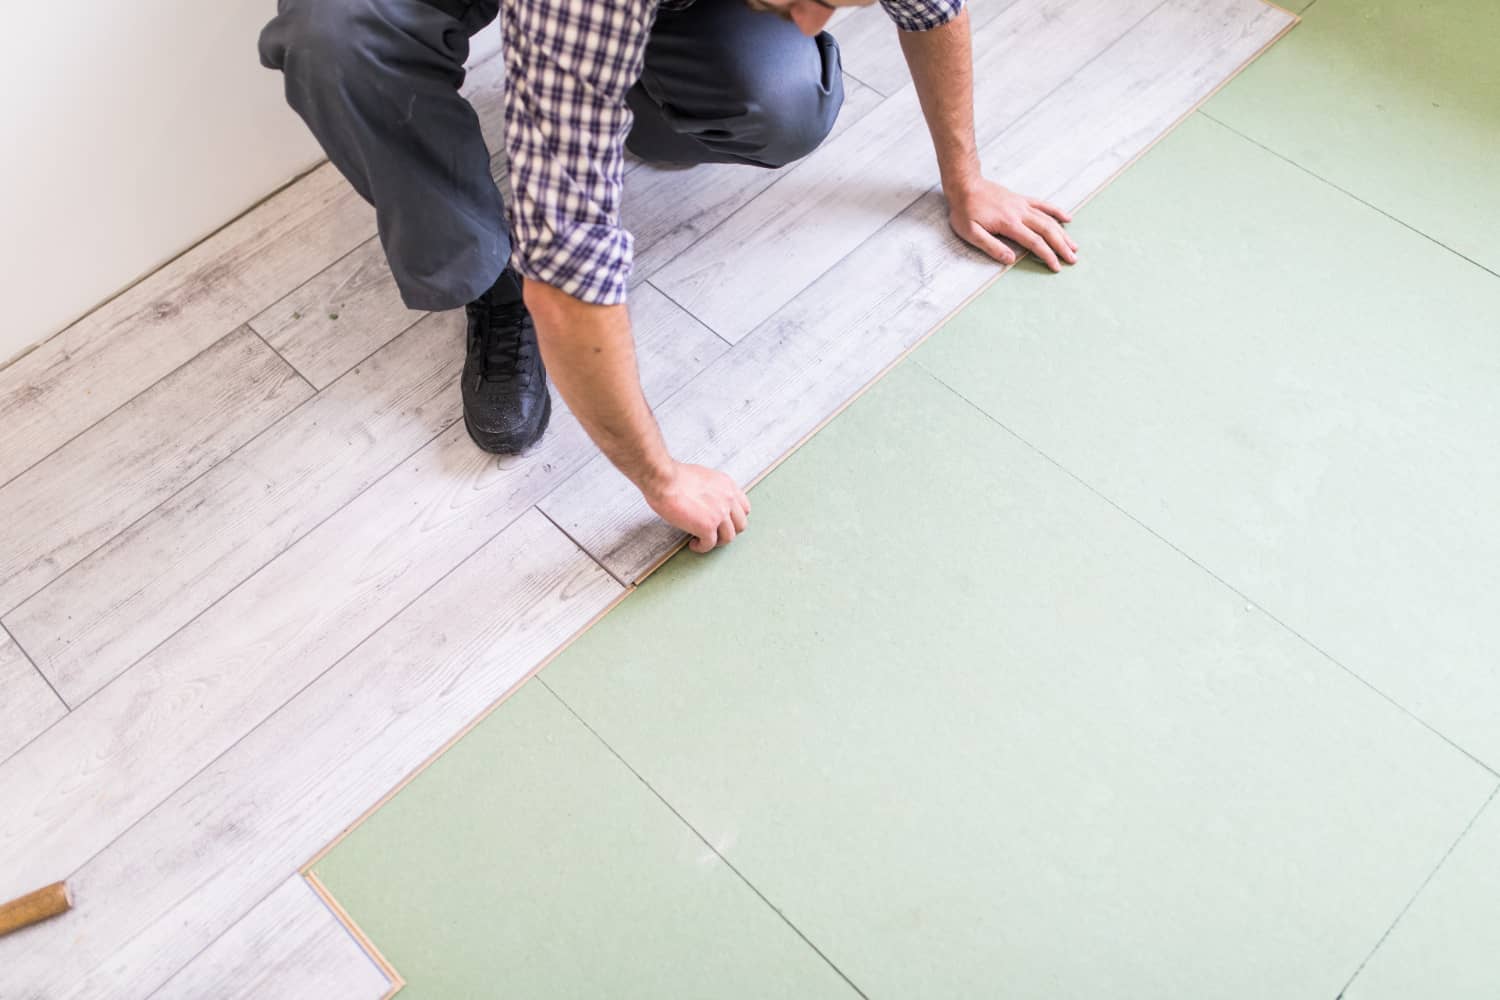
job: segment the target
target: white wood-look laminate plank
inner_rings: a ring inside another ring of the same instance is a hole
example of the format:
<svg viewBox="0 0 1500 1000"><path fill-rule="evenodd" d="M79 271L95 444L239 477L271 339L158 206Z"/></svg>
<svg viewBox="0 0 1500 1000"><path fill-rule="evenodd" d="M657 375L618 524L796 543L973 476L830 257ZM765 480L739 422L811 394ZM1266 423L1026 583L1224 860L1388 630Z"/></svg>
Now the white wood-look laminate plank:
<svg viewBox="0 0 1500 1000"><path fill-rule="evenodd" d="M67 708L18 646L6 633L0 630L0 763L66 713Z"/></svg>
<svg viewBox="0 0 1500 1000"><path fill-rule="evenodd" d="M374 237L251 320L248 324L317 388L326 388L359 360L370 355L427 314L404 306L379 239Z"/></svg>
<svg viewBox="0 0 1500 1000"><path fill-rule="evenodd" d="M326 162L0 371L0 480L3 484L336 261L376 232L374 212ZM498 102L499 59L492 59L471 70L464 91L473 95L490 148L498 148L500 132Z"/></svg>
<svg viewBox="0 0 1500 1000"><path fill-rule="evenodd" d="M980 151L984 159L1014 187L1075 207L1145 150L1296 22L1296 15L1259 0L1168 0L1132 31Z"/></svg>
<svg viewBox="0 0 1500 1000"><path fill-rule="evenodd" d="M262 1000L378 1000L388 994L393 983L300 874L291 876L151 996L152 1000Z"/></svg>
<svg viewBox="0 0 1500 1000"><path fill-rule="evenodd" d="M936 165L914 88L904 88L881 103L877 109L799 164L781 180L655 274L651 281L730 342L738 341L929 189L937 178ZM1094 0L1020 0L975 33L976 135L981 143L998 134L1126 32L1161 0L1122 0L1104 5Z"/></svg>
<svg viewBox="0 0 1500 1000"><path fill-rule="evenodd" d="M453 423L459 413L458 378L463 362L463 315L450 312L423 320L249 444L125 530L6 616L5 622L70 705L82 701Z"/></svg>
<svg viewBox="0 0 1500 1000"><path fill-rule="evenodd" d="M508 524L596 453L575 419L555 399L553 425L543 443L526 456L498 460L475 449L459 421L0 766L0 858L0 897L14 895L39 877L43 884L77 868ZM659 402L726 349L724 344L663 298L636 296L637 315L651 300L668 320L641 324L641 370L648 398Z"/></svg>
<svg viewBox="0 0 1500 1000"><path fill-rule="evenodd" d="M638 284L793 169L792 165L778 170L732 164L705 164L687 168L641 163L627 175L622 205L622 221L635 238L635 253L631 284ZM855 80L845 78L845 101L828 141L832 140L871 112L883 99L878 93Z"/></svg>
<svg viewBox="0 0 1500 1000"><path fill-rule="evenodd" d="M910 83L910 77L894 23L878 3L866 7L842 8L828 29L839 43L843 67L848 74L885 96L893 94ZM1017 0L969 0L967 5L972 31L978 31L997 17Z"/></svg>
<svg viewBox="0 0 1500 1000"><path fill-rule="evenodd" d="M10 609L309 397L313 391L251 331L241 328L0 488L0 522L7 526L0 538L0 609ZM75 377L80 381L109 381L110 372L95 372L85 364Z"/></svg>
<svg viewBox="0 0 1500 1000"><path fill-rule="evenodd" d="M146 995L297 866L305 862L621 595L623 589L534 509L516 521L73 876L78 901L72 930L43 931L16 948L0 938L0 960L20 982L55 998L126 998Z"/></svg>
<svg viewBox="0 0 1500 1000"><path fill-rule="evenodd" d="M241 325L248 318L352 248L374 230L374 216L330 166L325 164L86 316L0 372L0 484L12 478Z"/></svg>
<svg viewBox="0 0 1500 1000"><path fill-rule="evenodd" d="M669 445L684 459L725 468L742 482L752 481L995 274L994 267L950 234L941 195L932 191L824 275L657 412ZM1102 71L1088 67L1016 125L1023 130L1014 143L1008 133L992 138L988 152L1006 176L1027 179L1066 202L1086 196L1275 37L1289 23L1256 0L1168 0L1101 56ZM681 535L655 517L630 484L607 464L596 459L541 503L541 508L622 580L640 579L680 542ZM1057 122L1066 141L1049 141L1048 121Z"/></svg>

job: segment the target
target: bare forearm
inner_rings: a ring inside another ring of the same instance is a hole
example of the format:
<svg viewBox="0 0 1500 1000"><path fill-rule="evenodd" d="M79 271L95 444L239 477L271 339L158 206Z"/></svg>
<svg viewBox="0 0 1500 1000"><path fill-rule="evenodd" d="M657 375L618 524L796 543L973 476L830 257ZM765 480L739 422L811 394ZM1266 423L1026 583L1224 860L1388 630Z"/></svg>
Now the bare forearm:
<svg viewBox="0 0 1500 1000"><path fill-rule="evenodd" d="M968 10L940 27L920 32L899 32L900 41L934 145L944 190L953 191L978 183L982 178L974 130L972 44Z"/></svg>
<svg viewBox="0 0 1500 1000"><path fill-rule="evenodd" d="M524 297L537 329L539 343L548 372L575 416L602 452L644 493L671 474L674 465L641 388L629 318L625 305L607 306L590 305L542 283L526 280Z"/></svg>

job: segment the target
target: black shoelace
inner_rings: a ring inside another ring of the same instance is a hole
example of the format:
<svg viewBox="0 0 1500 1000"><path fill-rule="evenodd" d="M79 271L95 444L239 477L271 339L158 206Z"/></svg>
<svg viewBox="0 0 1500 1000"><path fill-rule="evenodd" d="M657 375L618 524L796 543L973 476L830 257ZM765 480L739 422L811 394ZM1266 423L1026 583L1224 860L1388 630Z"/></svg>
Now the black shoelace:
<svg viewBox="0 0 1500 1000"><path fill-rule="evenodd" d="M526 335L525 329L526 311L521 303L499 305L486 305L483 316L477 324L479 335L470 339L469 350L478 360L478 379L480 383L512 380L519 377L529 381L532 364L533 338Z"/></svg>

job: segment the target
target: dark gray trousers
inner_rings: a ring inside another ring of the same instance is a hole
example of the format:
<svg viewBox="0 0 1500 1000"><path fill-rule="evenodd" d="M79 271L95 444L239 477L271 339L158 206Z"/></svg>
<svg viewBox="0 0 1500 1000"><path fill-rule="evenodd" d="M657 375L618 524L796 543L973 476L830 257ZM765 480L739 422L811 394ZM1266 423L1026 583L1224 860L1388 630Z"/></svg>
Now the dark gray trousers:
<svg viewBox="0 0 1500 1000"><path fill-rule="evenodd" d="M287 98L344 177L376 208L380 237L403 300L413 309L435 310L459 307L488 289L508 263L512 246L476 112L459 93L471 36L495 18L500 0L278 0L278 13L260 35L261 62L284 73ZM838 48L828 34L809 40L788 22L749 10L743 0L699 0L683 12L660 12L648 41L641 78L627 96L635 121L626 146L642 159L681 164L715 162L777 167L808 154L828 134L843 101Z"/></svg>

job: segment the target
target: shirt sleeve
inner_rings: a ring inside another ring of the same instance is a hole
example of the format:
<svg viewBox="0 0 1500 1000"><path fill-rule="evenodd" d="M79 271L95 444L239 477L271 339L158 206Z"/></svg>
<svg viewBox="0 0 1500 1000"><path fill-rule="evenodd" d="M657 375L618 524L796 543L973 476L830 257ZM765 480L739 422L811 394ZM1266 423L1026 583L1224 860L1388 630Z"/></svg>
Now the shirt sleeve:
<svg viewBox="0 0 1500 1000"><path fill-rule="evenodd" d="M501 28L505 62L505 142L512 195L507 204L513 244L512 263L523 274L592 304L624 303L633 255L632 237L619 222L623 170L623 143L633 120L624 98L641 72L645 44L655 14L654 0L503 0Z"/></svg>
<svg viewBox="0 0 1500 1000"><path fill-rule="evenodd" d="M965 0L879 0L886 13L900 30L916 32L929 30L946 24L961 13L965 5Z"/></svg>

